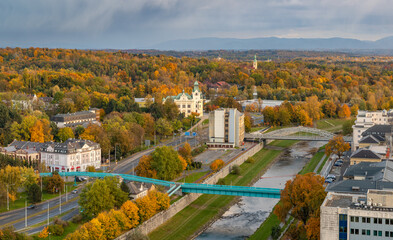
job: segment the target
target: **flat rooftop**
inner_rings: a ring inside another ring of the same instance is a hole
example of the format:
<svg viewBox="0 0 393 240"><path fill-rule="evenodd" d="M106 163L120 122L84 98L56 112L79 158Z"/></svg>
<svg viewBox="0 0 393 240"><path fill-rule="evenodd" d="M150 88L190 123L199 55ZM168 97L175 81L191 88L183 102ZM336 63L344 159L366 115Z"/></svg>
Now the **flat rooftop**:
<svg viewBox="0 0 393 240"><path fill-rule="evenodd" d="M326 201L325 204L326 207L335 207L346 208L351 206L352 202L352 196L338 195L330 195Z"/></svg>

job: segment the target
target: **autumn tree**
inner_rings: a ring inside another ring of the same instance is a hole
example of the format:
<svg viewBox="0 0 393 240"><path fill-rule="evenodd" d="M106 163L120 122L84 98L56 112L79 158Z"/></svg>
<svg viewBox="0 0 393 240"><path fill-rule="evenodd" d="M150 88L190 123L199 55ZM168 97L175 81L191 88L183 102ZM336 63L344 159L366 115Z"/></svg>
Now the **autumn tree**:
<svg viewBox="0 0 393 240"><path fill-rule="evenodd" d="M27 190L27 197L30 203L35 203L41 202L41 197L42 195L40 187L35 183L29 186Z"/></svg>
<svg viewBox="0 0 393 240"><path fill-rule="evenodd" d="M143 222L149 219L156 214L158 207L157 202L151 200L149 196L148 195L143 197L142 197L135 200L135 203L138 208L138 213L140 220L140 222Z"/></svg>
<svg viewBox="0 0 393 240"><path fill-rule="evenodd" d="M336 136L331 139L326 146L325 150L327 155L334 154L338 155L338 158L341 159L342 154L350 149L350 144L345 142L342 136L340 135L338 136Z"/></svg>
<svg viewBox="0 0 393 240"><path fill-rule="evenodd" d="M139 210L139 209L135 203L129 200L128 200L121 206L121 210L123 211L130 221L130 228L136 227L139 223L140 218L138 214Z"/></svg>
<svg viewBox="0 0 393 240"><path fill-rule="evenodd" d="M35 142L39 142L43 143L45 139L44 138L43 125L41 121L37 120L34 125L30 128L31 137L30 141Z"/></svg>
<svg viewBox="0 0 393 240"><path fill-rule="evenodd" d="M120 234L122 230L119 224L112 211L116 211L112 209L111 212L102 212L98 214L97 219L101 224L102 229L104 230L103 233L103 238L106 239L114 239Z"/></svg>
<svg viewBox="0 0 393 240"><path fill-rule="evenodd" d="M48 227L44 227L42 231L39 233L38 238L44 239L48 237L49 233L48 231Z"/></svg>
<svg viewBox="0 0 393 240"><path fill-rule="evenodd" d="M275 207L274 212L282 222L284 222L288 213L289 213L295 218L301 221L305 226L309 225L310 233L306 234L310 236L319 236L319 228L315 228L315 222L319 220L320 207L326 196L326 193L323 185L324 183L324 178L313 173L308 173L304 175L298 175L292 180L287 181L284 189L281 193L280 204Z"/></svg>
<svg viewBox="0 0 393 240"><path fill-rule="evenodd" d="M136 174L139 176L152 178L156 178L157 176L157 172L156 170L152 168L151 164L152 160L152 157L149 155L146 155L142 156L138 164L135 169Z"/></svg>
<svg viewBox="0 0 393 240"><path fill-rule="evenodd" d="M251 131L252 123L252 119L250 114L246 113L245 112L244 121L245 132L249 132Z"/></svg>
<svg viewBox="0 0 393 240"><path fill-rule="evenodd" d="M53 173L51 177L47 178L46 183L46 191L50 193L55 193L58 191L62 191L64 186L64 181L60 176L58 173Z"/></svg>
<svg viewBox="0 0 393 240"><path fill-rule="evenodd" d="M217 171L219 170L224 166L225 162L221 159L217 159L213 161L210 165L210 169L213 171Z"/></svg>
<svg viewBox="0 0 393 240"><path fill-rule="evenodd" d="M170 205L170 198L167 193L163 193L155 190L152 190L148 192L148 197L149 195L150 200L156 202L157 206L157 211L162 211L168 209Z"/></svg>
<svg viewBox="0 0 393 240"><path fill-rule="evenodd" d="M340 111L339 109L338 116L341 118L349 118L351 115L351 111L347 104L343 104L343 106L341 106Z"/></svg>
<svg viewBox="0 0 393 240"><path fill-rule="evenodd" d="M190 145L187 141L182 148L181 146L178 151L179 154L186 160L188 164L191 164L192 158L191 152L192 150Z"/></svg>
<svg viewBox="0 0 393 240"><path fill-rule="evenodd" d="M319 120L323 115L321 111L321 105L319 101L318 102L318 97L314 95L315 96L307 97L306 100L304 107L305 111L307 112L309 117L313 120Z"/></svg>

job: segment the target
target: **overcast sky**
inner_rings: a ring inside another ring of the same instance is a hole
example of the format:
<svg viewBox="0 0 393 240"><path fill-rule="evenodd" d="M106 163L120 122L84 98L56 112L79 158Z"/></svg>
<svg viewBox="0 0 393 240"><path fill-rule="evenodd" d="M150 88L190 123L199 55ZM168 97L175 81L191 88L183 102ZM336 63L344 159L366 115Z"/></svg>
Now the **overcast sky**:
<svg viewBox="0 0 393 240"><path fill-rule="evenodd" d="M169 40L208 37L250 38L275 36L280 37L302 37L319 38L338 37L355 38L365 40L374 40L393 35L393 0L387 0L0 0L0 47L10 46L31 47L106 48L127 49L149 47L161 42Z"/></svg>

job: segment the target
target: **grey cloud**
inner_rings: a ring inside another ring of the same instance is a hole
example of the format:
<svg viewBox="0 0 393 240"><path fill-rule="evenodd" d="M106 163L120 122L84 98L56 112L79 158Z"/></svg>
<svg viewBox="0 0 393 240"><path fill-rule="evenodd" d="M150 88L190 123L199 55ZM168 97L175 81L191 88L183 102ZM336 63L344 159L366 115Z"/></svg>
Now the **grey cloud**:
<svg viewBox="0 0 393 240"><path fill-rule="evenodd" d="M389 0L361 1L357 0L204 0L1 0L0 5L0 46L4 47L8 45L23 46L30 44L39 46L60 47L123 48L145 47L165 40L205 37L234 37L239 38L272 36L327 37L335 36L374 39L393 33L393 3Z"/></svg>

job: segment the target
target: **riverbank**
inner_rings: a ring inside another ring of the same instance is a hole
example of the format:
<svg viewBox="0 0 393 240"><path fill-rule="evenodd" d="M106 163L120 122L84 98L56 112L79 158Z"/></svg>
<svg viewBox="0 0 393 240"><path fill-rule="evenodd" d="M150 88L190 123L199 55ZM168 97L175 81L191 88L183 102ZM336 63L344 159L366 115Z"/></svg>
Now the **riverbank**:
<svg viewBox="0 0 393 240"><path fill-rule="evenodd" d="M249 239L252 240L264 240L268 239L271 235L272 228L277 225L280 225L280 221L276 215L272 211L267 218ZM321 160L323 161L321 165L323 167L328 157L325 157L325 159L322 159L325 153L324 152L324 147L321 147L314 155L310 160L303 168L299 173L300 174L305 174L311 172L313 172L318 164ZM289 222L293 219L289 218L282 228L282 233L286 228L285 226L289 224ZM319 167L317 171L320 171Z"/></svg>
<svg viewBox="0 0 393 240"><path fill-rule="evenodd" d="M184 209L177 214L164 224L158 228L149 235L150 239L168 239L172 240L179 239L187 239L193 236L195 236L207 227L219 217L231 206L237 201L238 197L230 196L226 196L208 195L206 194L201 196ZM241 170L241 175L230 174L225 177L224 180L228 185L248 185L258 180L260 175L275 161L282 151L262 149L254 155L255 163L244 163L240 166ZM288 142L288 144L292 144L292 142ZM280 145L286 142L284 141Z"/></svg>

